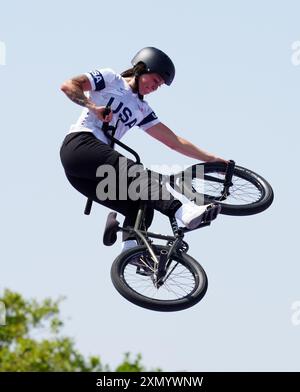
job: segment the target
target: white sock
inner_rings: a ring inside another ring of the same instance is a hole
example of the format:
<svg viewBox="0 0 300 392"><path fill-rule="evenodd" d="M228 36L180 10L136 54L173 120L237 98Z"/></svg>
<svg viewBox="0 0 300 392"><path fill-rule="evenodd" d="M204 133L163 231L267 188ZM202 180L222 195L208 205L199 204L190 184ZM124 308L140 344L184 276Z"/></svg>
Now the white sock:
<svg viewBox="0 0 300 392"><path fill-rule="evenodd" d="M191 202L184 194L177 192L174 188L173 189L167 181L166 186L167 190L171 193L174 198L178 200L183 204L187 203L191 203Z"/></svg>
<svg viewBox="0 0 300 392"><path fill-rule="evenodd" d="M121 251L123 252L133 247L137 246L137 241L135 240L125 240L127 241L123 241L121 247Z"/></svg>

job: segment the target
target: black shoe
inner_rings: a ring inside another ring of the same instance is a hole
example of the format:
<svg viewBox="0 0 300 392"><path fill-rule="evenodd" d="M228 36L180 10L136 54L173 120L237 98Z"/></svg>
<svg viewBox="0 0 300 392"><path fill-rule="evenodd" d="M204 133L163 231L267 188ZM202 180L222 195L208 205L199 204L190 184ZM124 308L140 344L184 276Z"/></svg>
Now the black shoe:
<svg viewBox="0 0 300 392"><path fill-rule="evenodd" d="M207 209L203 215L202 223L206 223L210 222L216 218L221 211L222 208L221 205L217 204L211 204Z"/></svg>

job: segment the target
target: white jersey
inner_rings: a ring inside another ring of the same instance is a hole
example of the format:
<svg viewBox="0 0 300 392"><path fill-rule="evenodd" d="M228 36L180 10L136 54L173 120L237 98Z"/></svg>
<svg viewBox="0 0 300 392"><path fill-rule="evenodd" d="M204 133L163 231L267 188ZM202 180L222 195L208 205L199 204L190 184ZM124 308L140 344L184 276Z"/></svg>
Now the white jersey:
<svg viewBox="0 0 300 392"><path fill-rule="evenodd" d="M98 106L111 106L113 117L109 125L118 126L114 135L115 139L121 139L125 133L135 125L140 127L141 129L146 130L160 122L147 102L139 99L138 95L134 93L124 78L110 69L101 69L85 74L91 83L92 89L88 94L90 100ZM91 112L85 107L76 124L71 125L69 133L86 131L91 132L100 140L108 144L111 142L105 135L102 130L103 122L96 117L94 113Z"/></svg>

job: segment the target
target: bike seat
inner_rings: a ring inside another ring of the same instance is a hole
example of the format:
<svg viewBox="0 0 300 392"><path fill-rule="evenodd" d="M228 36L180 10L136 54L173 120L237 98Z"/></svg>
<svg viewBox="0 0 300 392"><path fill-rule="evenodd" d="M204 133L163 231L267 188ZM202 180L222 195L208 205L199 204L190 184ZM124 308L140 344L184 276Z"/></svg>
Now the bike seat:
<svg viewBox="0 0 300 392"><path fill-rule="evenodd" d="M108 215L107 219L103 236L103 241L104 245L109 246L113 245L116 242L117 238L117 233L119 230L119 222L116 218L117 214L116 212L110 212Z"/></svg>

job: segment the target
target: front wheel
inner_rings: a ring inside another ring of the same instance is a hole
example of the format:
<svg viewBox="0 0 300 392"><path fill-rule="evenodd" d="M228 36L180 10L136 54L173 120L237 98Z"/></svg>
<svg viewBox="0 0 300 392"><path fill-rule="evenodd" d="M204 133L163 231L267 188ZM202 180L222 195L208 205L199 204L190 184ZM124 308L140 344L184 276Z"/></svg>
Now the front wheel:
<svg viewBox="0 0 300 392"><path fill-rule="evenodd" d="M181 252L175 253L167 263L167 268L164 277L158 281L157 278L158 269L145 246L137 246L123 253L117 257L113 263L111 270L111 278L114 285L118 292L129 301L137 305L151 310L168 312L182 310L191 307L200 301L206 293L207 287L207 277L205 272L201 266L191 257L185 253ZM156 245L152 247L158 259L161 252L170 250L167 246Z"/></svg>
<svg viewBox="0 0 300 392"><path fill-rule="evenodd" d="M232 179L228 194L224 195L224 188L225 174L227 165L221 162L213 162L209 163L203 163L194 165L188 168L186 172L189 174L179 179L179 186L184 195L198 204L196 200L201 200L201 204L207 204L216 202L222 206L221 214L229 215L250 215L260 213L269 207L272 203L274 197L272 187L264 178L252 171L243 167L237 166L234 167Z"/></svg>

